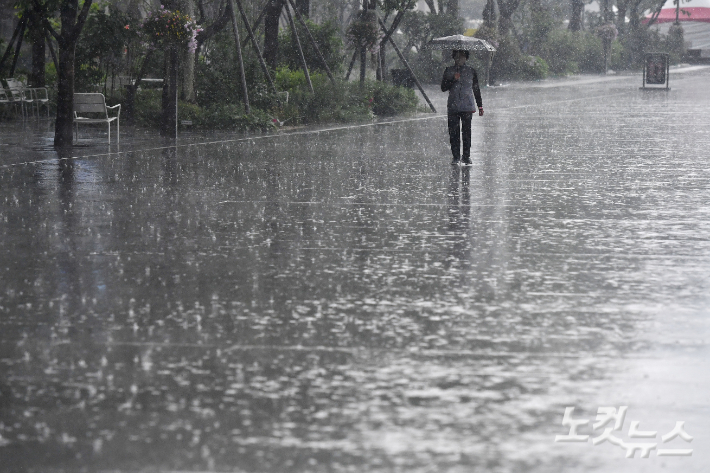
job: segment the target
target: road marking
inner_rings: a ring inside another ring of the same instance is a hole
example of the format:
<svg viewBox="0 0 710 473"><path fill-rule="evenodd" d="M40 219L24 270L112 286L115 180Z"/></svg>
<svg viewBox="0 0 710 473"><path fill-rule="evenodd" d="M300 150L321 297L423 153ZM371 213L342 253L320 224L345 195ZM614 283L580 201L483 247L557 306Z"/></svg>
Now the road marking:
<svg viewBox="0 0 710 473"><path fill-rule="evenodd" d="M0 166L1 169L27 165L48 163L55 164L60 161L66 161L80 159L96 158L131 153L157 151L195 146L211 145L225 143L238 143L259 140L324 133L362 128L429 120L437 118L444 118L447 114L435 114L430 116L385 121L355 125L348 125L318 129L279 133L224 140L182 144L152 148L104 153L91 155L75 156L59 159L55 158L4 165ZM628 92L613 94L604 94L596 96L546 102L539 102L527 105L498 108L496 112L532 107L585 100L604 99L615 96L628 94Z"/></svg>

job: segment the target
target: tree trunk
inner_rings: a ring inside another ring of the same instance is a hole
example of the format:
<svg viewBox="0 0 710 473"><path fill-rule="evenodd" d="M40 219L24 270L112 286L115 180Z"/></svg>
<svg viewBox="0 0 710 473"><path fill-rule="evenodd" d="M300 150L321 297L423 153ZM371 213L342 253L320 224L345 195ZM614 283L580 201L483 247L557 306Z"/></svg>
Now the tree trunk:
<svg viewBox="0 0 710 473"><path fill-rule="evenodd" d="M622 1L617 1L617 19L616 24L619 35L625 35L626 31L626 14L628 7L627 3Z"/></svg>
<svg viewBox="0 0 710 473"><path fill-rule="evenodd" d="M55 125L54 147L60 147L71 146L73 142L73 102L75 71L75 48L93 0L85 0L80 13L78 6L78 0L64 0L60 7L61 32L57 35L52 29L52 34L57 38L59 46L59 62L57 93L57 113Z"/></svg>
<svg viewBox="0 0 710 473"><path fill-rule="evenodd" d="M58 147L71 146L73 143L73 100L75 73L75 43L69 47L59 46L59 66L57 88L57 111L55 129L54 145Z"/></svg>
<svg viewBox="0 0 710 473"><path fill-rule="evenodd" d="M162 107L161 134L165 136L174 136L176 127L176 108L177 104L175 99L178 85L178 64L179 54L176 47L171 47L166 51L165 58L165 68L162 95Z"/></svg>
<svg viewBox="0 0 710 473"><path fill-rule="evenodd" d="M583 0L571 0L571 9L570 20L568 26L568 30L573 31L578 31L582 30L582 23L583 19L582 17L584 9L584 4Z"/></svg>
<svg viewBox="0 0 710 473"><path fill-rule="evenodd" d="M279 43L278 39L279 27L279 20L282 12L283 4L283 0L269 0L269 6L264 21L264 59L268 66L275 71L277 64Z"/></svg>
<svg viewBox="0 0 710 473"><path fill-rule="evenodd" d="M297 11L304 17L307 18L311 17L310 16L310 0L296 0L295 2Z"/></svg>
<svg viewBox="0 0 710 473"><path fill-rule="evenodd" d="M424 0L426 4L429 9L431 14L438 14L434 0Z"/></svg>
<svg viewBox="0 0 710 473"><path fill-rule="evenodd" d="M33 87L45 87L46 42L44 31L44 26L41 18L36 12L32 12L29 24L29 39L32 45L32 62L31 73L29 77L29 84Z"/></svg>
<svg viewBox="0 0 710 473"><path fill-rule="evenodd" d="M451 16L456 17L460 16L459 15L459 0L448 0L447 2L446 13Z"/></svg>
<svg viewBox="0 0 710 473"><path fill-rule="evenodd" d="M195 51L191 51L187 48L182 55L182 66L181 70L182 74L181 87L181 98L188 102L194 103L195 101L194 81L195 63ZM184 0L183 11L194 19L195 17L195 4L194 0Z"/></svg>
<svg viewBox="0 0 710 473"><path fill-rule="evenodd" d="M487 0L484 8L482 13L483 23L485 27L491 30L496 30L497 28L498 20L497 22L496 0Z"/></svg>
<svg viewBox="0 0 710 473"><path fill-rule="evenodd" d="M367 51L364 46L360 50L360 78L359 80L361 85L364 84L366 77Z"/></svg>
<svg viewBox="0 0 710 473"><path fill-rule="evenodd" d="M498 27L499 34L503 36L507 35L513 28L513 24L512 17L520 3L520 0L499 0L498 3L499 10Z"/></svg>

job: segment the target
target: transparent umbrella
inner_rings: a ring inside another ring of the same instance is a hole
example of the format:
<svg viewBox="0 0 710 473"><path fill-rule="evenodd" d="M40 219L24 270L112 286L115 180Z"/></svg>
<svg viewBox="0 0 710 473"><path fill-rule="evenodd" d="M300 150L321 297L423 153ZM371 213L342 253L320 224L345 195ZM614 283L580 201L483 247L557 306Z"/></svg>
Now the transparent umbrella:
<svg viewBox="0 0 710 473"><path fill-rule="evenodd" d="M496 50L490 43L482 39L461 35L459 34L450 36L435 38L425 45L423 49L436 50L458 50L481 51L495 52Z"/></svg>

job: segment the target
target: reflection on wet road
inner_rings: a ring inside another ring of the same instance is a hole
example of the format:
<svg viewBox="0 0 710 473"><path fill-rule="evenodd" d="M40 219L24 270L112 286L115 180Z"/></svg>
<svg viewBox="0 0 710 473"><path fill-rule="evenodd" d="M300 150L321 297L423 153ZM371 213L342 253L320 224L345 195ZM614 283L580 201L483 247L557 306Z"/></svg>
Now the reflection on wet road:
<svg viewBox="0 0 710 473"><path fill-rule="evenodd" d="M486 118L474 120L473 168L449 167L444 118L260 139L213 143L5 167L0 176L0 278L0 471L112 470L506 472L529 471L703 471L709 437L707 354L710 235L710 99L706 95L707 72L678 79L669 94L642 93L635 84L606 83L584 88L486 89ZM695 439L693 457L628 459L612 444L555 444L565 406L576 406L575 416L594 418L598 406L630 405L628 420L665 435L681 419Z"/></svg>

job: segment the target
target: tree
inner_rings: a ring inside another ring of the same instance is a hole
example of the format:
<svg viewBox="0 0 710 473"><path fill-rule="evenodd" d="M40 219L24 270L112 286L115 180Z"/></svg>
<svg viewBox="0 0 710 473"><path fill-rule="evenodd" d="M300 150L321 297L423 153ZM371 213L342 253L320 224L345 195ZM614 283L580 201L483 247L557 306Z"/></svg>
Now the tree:
<svg viewBox="0 0 710 473"><path fill-rule="evenodd" d="M571 31L580 31L582 28L582 16L584 9L584 0L571 0L571 7L570 20L567 28Z"/></svg>
<svg viewBox="0 0 710 473"><path fill-rule="evenodd" d="M387 74L386 49L389 39L399 26L406 12L413 9L416 4L416 0L384 0L382 3L382 7L385 12L385 21L392 12L396 12L395 16L380 43L380 50L379 54L380 62L378 69L380 76L380 80L384 80Z"/></svg>
<svg viewBox="0 0 710 473"><path fill-rule="evenodd" d="M447 4L446 5L446 13L450 15L455 17L459 16L459 0L448 0Z"/></svg>
<svg viewBox="0 0 710 473"><path fill-rule="evenodd" d="M29 84L34 87L45 87L45 74L46 40L44 21L48 16L43 5L38 2L34 2L27 10L28 18L28 38L32 46L32 61L31 72L29 78Z"/></svg>
<svg viewBox="0 0 710 473"><path fill-rule="evenodd" d="M295 3L298 11L303 17L308 18L310 17L310 0L296 0Z"/></svg>
<svg viewBox="0 0 710 473"><path fill-rule="evenodd" d="M484 22L484 26L493 30L501 37L507 35L513 28L513 16L515 12L520 4L520 0L488 0L482 14Z"/></svg>
<svg viewBox="0 0 710 473"><path fill-rule="evenodd" d="M142 30L147 40L164 51L164 76L162 100L162 121L161 132L167 135L173 133L176 128L176 108L177 92L179 87L178 80L178 64L180 57L184 57L185 50L194 52L197 46L197 36L200 30L191 16L178 10L169 10L163 4L159 9L150 13L143 23Z"/></svg>
<svg viewBox="0 0 710 473"><path fill-rule="evenodd" d="M189 102L195 102L194 80L196 49L188 48L183 51L183 64L184 66L182 70L181 93L182 99ZM195 0L183 0L181 3L184 12L191 17L194 18L195 5Z"/></svg>
<svg viewBox="0 0 710 473"><path fill-rule="evenodd" d="M269 0L269 4L264 21L264 58L266 63L272 70L276 69L278 57L279 39L279 21L282 11L284 5L283 0Z"/></svg>
<svg viewBox="0 0 710 473"><path fill-rule="evenodd" d="M45 19L45 26L56 40L59 46L57 96L57 113L55 126L54 147L60 147L71 146L73 142L73 101L75 74L75 48L90 9L93 0L85 0L80 10L79 7L79 0L61 0L59 7L59 12L61 27L59 34L54 30L47 19Z"/></svg>
<svg viewBox="0 0 710 473"><path fill-rule="evenodd" d="M512 17L520 4L520 0L498 0L499 13L498 26L499 35L507 35L513 27L513 22Z"/></svg>

